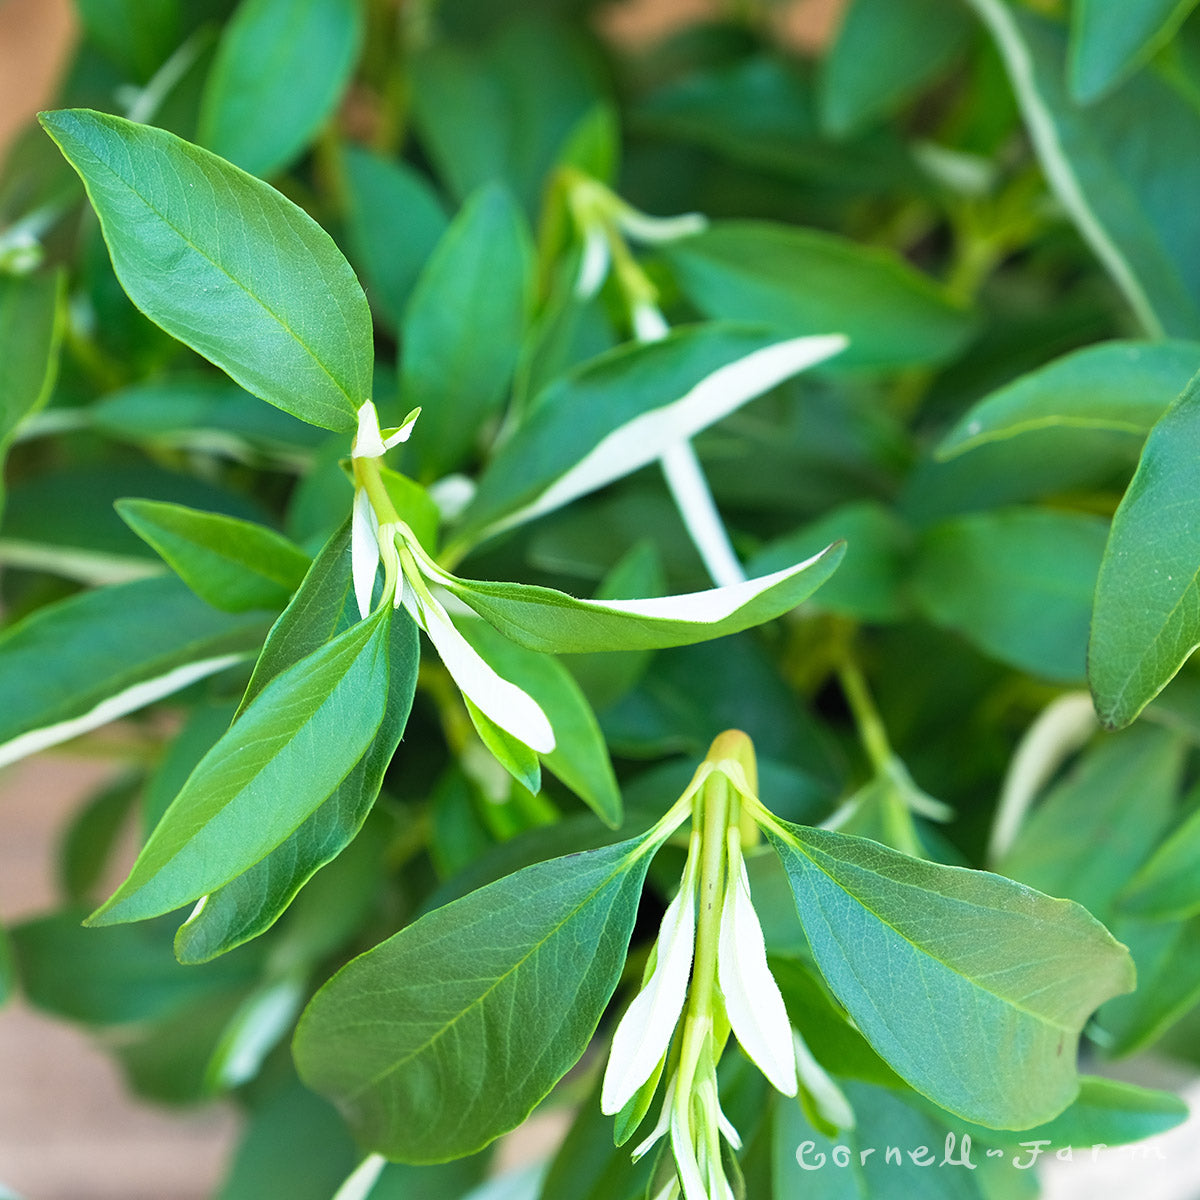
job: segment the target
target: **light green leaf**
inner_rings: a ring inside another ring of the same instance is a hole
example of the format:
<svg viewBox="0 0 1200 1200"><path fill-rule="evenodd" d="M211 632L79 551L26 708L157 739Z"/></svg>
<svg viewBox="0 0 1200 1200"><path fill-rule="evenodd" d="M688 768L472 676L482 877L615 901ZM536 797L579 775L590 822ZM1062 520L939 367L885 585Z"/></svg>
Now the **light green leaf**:
<svg viewBox="0 0 1200 1200"><path fill-rule="evenodd" d="M1196 251L1196 227L1176 199L1200 191L1200 159L1192 152L1200 133L1200 110L1151 72L1142 72L1116 95L1083 111L1071 102L1064 77L1064 36L1052 23L1004 0L969 0L991 32L1007 70L1047 180L1078 229L1125 296L1138 321L1150 336L1200 337L1200 255Z"/></svg>
<svg viewBox="0 0 1200 1200"><path fill-rule="evenodd" d="M959 351L971 330L971 319L933 283L892 254L819 231L759 221L714 221L705 232L662 246L662 250L685 295L710 318L762 322L783 337L840 333L850 338L849 348L838 360L838 366L892 367L945 361Z"/></svg>
<svg viewBox="0 0 1200 1200"><path fill-rule="evenodd" d="M1200 808L1193 811L1160 845L1128 882L1117 902L1122 912L1153 920L1176 920L1189 918L1200 914Z"/></svg>
<svg viewBox="0 0 1200 1200"><path fill-rule="evenodd" d="M206 81L201 107L198 140L214 152L252 174L267 177L291 165L305 149L322 123L333 113L355 66L364 33L364 15L361 0L244 0L226 26Z"/></svg>
<svg viewBox="0 0 1200 1200"><path fill-rule="evenodd" d="M423 473L432 479L461 464L479 442L483 425L500 412L515 368L530 308L532 279L532 245L522 217L503 187L488 186L469 200L436 247L415 286L402 323L403 351L400 366L401 396L407 408L423 407L411 446L420 454Z"/></svg>
<svg viewBox="0 0 1200 1200"><path fill-rule="evenodd" d="M560 378L536 397L532 412L504 444L482 476L475 499L462 520L477 537L533 519L655 461L672 446L711 425L798 372L839 353L845 346L836 336L783 340L759 329L715 324L680 329L659 342L621 346Z"/></svg>
<svg viewBox="0 0 1200 1200"><path fill-rule="evenodd" d="M166 132L86 109L45 112L40 121L81 176L97 212L118 279L138 308L163 329L218 365L247 390L308 422L338 431L354 431L358 408L370 397L373 353L370 313L360 286L330 237L305 213L273 189L213 155Z"/></svg>
<svg viewBox="0 0 1200 1200"><path fill-rule="evenodd" d="M360 830L376 798L407 723L419 666L417 628L404 612L397 611L390 620L386 706L380 726L360 760L292 833L252 867L209 894L203 908L180 927L176 937L176 955L185 963L204 962L264 932L278 919L312 875L342 852ZM358 622L358 612L351 582L347 526L328 542L292 602L271 631L240 708L243 713L270 681Z"/></svg>
<svg viewBox="0 0 1200 1200"><path fill-rule="evenodd" d="M1104 0L1075 0L1071 10L1072 15L1069 72L1072 97L1084 105L1098 99L1135 70L1169 39L1195 5L1196 0L1126 0L1118 6Z"/></svg>
<svg viewBox="0 0 1200 1200"><path fill-rule="evenodd" d="M49 397L57 371L59 347L64 326L65 304L65 275L57 273L43 276L0 276L0 473L8 447L20 423L43 406ZM0 474L0 516L4 507L3 479Z"/></svg>
<svg viewBox="0 0 1200 1200"><path fill-rule="evenodd" d="M259 613L234 616L217 612L198 600L179 580L162 576L85 592L38 610L0 634L0 765L4 765L88 731L158 700L247 656L260 639L264 619Z"/></svg>
<svg viewBox="0 0 1200 1200"><path fill-rule="evenodd" d="M600 816L612 829L620 825L622 817L621 798L604 738L589 704L565 667L554 658L527 649L504 637L483 620L460 620L458 627L471 645L497 673L529 694L550 718L556 741L554 750L543 756L546 766Z"/></svg>
<svg viewBox="0 0 1200 1200"><path fill-rule="evenodd" d="M1035 430L1058 427L1109 430L1144 436L1200 368L1200 343L1179 341L1153 342L1112 341L1077 350L1013 381L974 405L937 447L936 458L944 461L982 445Z"/></svg>
<svg viewBox="0 0 1200 1200"><path fill-rule="evenodd" d="M361 759L383 720L387 689L387 640L392 609L386 605L315 652L281 672L250 702L231 728L198 765L144 847L124 884L88 919L92 925L132 921L170 911L208 894L255 865L290 835L331 793Z"/></svg>
<svg viewBox="0 0 1200 1200"><path fill-rule="evenodd" d="M122 519L167 562L197 595L215 608L232 612L282 607L299 585L311 562L301 549L275 531L255 523L174 504L148 500L119 500L115 506Z"/></svg>
<svg viewBox="0 0 1200 1200"><path fill-rule="evenodd" d="M911 1086L954 1114L993 1128L1023 1128L1054 1118L1077 1096L1076 1046L1084 1022L1105 999L1133 989L1135 973L1127 951L1094 918L1073 902L1053 899L1001 876L913 859L869 840L798 826L782 825L769 836L785 865L813 957L835 995L876 1050Z"/></svg>
<svg viewBox="0 0 1200 1200"><path fill-rule="evenodd" d="M380 157L351 144L344 148L347 201L347 232L352 258L369 285L372 298L394 327L398 325L419 274L446 229L448 220L441 200L425 177L403 161Z"/></svg>
<svg viewBox="0 0 1200 1200"><path fill-rule="evenodd" d="M933 622L962 634L983 652L1021 670L1057 682L1083 681L1093 591L1104 548L1106 529L1104 519L1085 514L1029 508L970 514L938 525L924 537L917 552L912 579L913 596L919 608Z"/></svg>
<svg viewBox="0 0 1200 1200"><path fill-rule="evenodd" d="M1088 677L1100 719L1116 729L1130 723L1173 677L1200 642L1200 526L1200 493L1196 486L1195 461L1200 449L1200 379L1198 375L1151 431L1136 472L1114 516L1097 583L1088 652Z"/></svg>
<svg viewBox="0 0 1200 1200"><path fill-rule="evenodd" d="M834 43L823 59L820 86L822 123L833 136L844 136L891 112L945 72L968 43L973 24L964 9L952 0L854 0L845 12Z"/></svg>
<svg viewBox="0 0 1200 1200"><path fill-rule="evenodd" d="M305 1083L338 1103L364 1146L405 1162L433 1162L472 1153L522 1122L585 1050L620 977L649 859L641 838L536 864L427 914L385 942L351 962L317 993L301 1020L292 1050Z"/></svg>
<svg viewBox="0 0 1200 1200"><path fill-rule="evenodd" d="M1109 919L1115 896L1147 857L1168 823L1176 801L1188 745L1180 735L1154 726L1139 725L1122 734L1103 737L1087 750L1070 774L1041 800L996 868L1003 873L1049 894L1074 900L1102 919Z"/></svg>

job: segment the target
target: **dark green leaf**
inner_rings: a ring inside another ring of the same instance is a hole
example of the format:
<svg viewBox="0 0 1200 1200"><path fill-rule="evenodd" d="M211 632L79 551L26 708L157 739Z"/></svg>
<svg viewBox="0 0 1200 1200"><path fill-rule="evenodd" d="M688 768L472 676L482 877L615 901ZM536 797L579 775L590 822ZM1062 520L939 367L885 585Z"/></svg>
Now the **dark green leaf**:
<svg viewBox="0 0 1200 1200"><path fill-rule="evenodd" d="M1175 804L1188 746L1179 734L1149 725L1140 725L1122 734L1104 738L1087 751L1068 777L1052 789L1026 821L1011 848L996 867L1005 874L1049 894L1073 899L1102 919L1109 919L1115 897L1148 855L1168 823Z"/></svg>
<svg viewBox="0 0 1200 1200"><path fill-rule="evenodd" d="M17 983L15 965L12 958L12 954L8 934L4 928L0 926L0 1007L7 1003L14 993Z"/></svg>
<svg viewBox="0 0 1200 1200"><path fill-rule="evenodd" d="M204 962L263 932L275 922L314 873L337 856L356 837L373 804L406 725L415 688L419 659L418 630L406 613L398 610L390 619L386 707L379 727L361 759L290 835L253 866L210 894L202 910L181 926L176 939L176 953L182 962ZM350 577L348 531L344 528L326 545L290 605L271 631L242 704L242 713L248 717L250 705L274 679L357 622L358 612ZM313 952L309 935L304 954Z"/></svg>
<svg viewBox="0 0 1200 1200"><path fill-rule="evenodd" d="M89 920L96 925L136 920L170 911L208 894L255 865L297 829L360 761L382 722L387 692L387 641L392 609L386 605L320 649L279 674L266 685L194 771L141 852L127 880Z"/></svg>
<svg viewBox="0 0 1200 1200"><path fill-rule="evenodd" d="M471 538L550 512L655 460L681 438L690 437L801 370L837 353L839 345L822 339L788 344L760 329L722 325L701 325L674 332L662 341L618 347L552 383L534 399L533 411L501 448L481 478L477 495L463 518Z"/></svg>
<svg viewBox="0 0 1200 1200"><path fill-rule="evenodd" d="M87 39L131 79L139 83L146 83L176 47L182 35L182 13L180 0L77 0L75 5Z"/></svg>
<svg viewBox="0 0 1200 1200"><path fill-rule="evenodd" d="M169 742L163 754L146 783L141 806L141 827L143 843L157 825L200 761L228 729L236 710L236 704L227 700L206 701L202 700L192 705L182 727Z"/></svg>
<svg viewBox="0 0 1200 1200"><path fill-rule="evenodd" d="M1191 151L1200 135L1200 110L1151 72L1142 72L1116 95L1083 111L1069 98L1064 77L1065 38L1052 23L1004 0L969 0L989 28L1004 61L1048 182L1088 243L1122 292L1144 330L1152 336L1200 337L1200 257L1194 252L1196 227L1176 199L1200 190L1200 159Z"/></svg>
<svg viewBox="0 0 1200 1200"><path fill-rule="evenodd" d="M355 65L363 36L364 16L361 0L243 0L224 32L204 91L198 140L219 155L254 175L270 176L287 167L303 152L322 123L333 113Z"/></svg>
<svg viewBox="0 0 1200 1200"><path fill-rule="evenodd" d="M1085 104L1098 99L1145 61L1168 40L1195 5L1196 0L1127 0L1119 7L1102 0L1076 0L1072 7L1070 82L1073 98Z"/></svg>
<svg viewBox="0 0 1200 1200"><path fill-rule="evenodd" d="M83 910L68 909L21 924L9 930L25 993L32 1005L67 1019L101 1026L160 1019L197 1000L214 998L251 981L259 968L256 958L241 956L196 971L179 966L171 952L169 923L160 922L118 929L90 930L80 926Z"/></svg>
<svg viewBox="0 0 1200 1200"><path fill-rule="evenodd" d="M1129 881L1118 900L1119 907L1122 912L1149 919L1166 920L1185 919L1200 914L1200 809L1195 809L1160 845Z"/></svg>
<svg viewBox="0 0 1200 1200"><path fill-rule="evenodd" d="M1017 668L1057 682L1083 681L1093 589L1104 550L1106 527L1103 519L1084 514L1030 508L973 514L938 525L922 539L915 561L912 585L917 606L934 622L961 634L984 652Z"/></svg>
<svg viewBox="0 0 1200 1200"><path fill-rule="evenodd" d="M235 616L219 613L200 602L180 581L164 576L82 593L39 610L0 634L0 762L10 762L82 733L148 704L243 658L259 642L263 621L258 613Z"/></svg>
<svg viewBox="0 0 1200 1200"><path fill-rule="evenodd" d="M1127 952L1094 918L1073 902L1053 899L1000 876L913 859L868 840L797 826L784 826L770 838L784 862L814 958L835 995L875 1049L912 1087L955 1114L994 1128L1023 1128L1053 1118L1077 1096L1076 1043L1085 1021L1102 1001L1133 988L1134 970Z"/></svg>
<svg viewBox="0 0 1200 1200"><path fill-rule="evenodd" d="M951 66L968 42L973 26L965 10L953 0L854 0L844 15L836 39L824 58L820 93L823 125L835 136L843 136L887 114L923 89Z"/></svg>
<svg viewBox="0 0 1200 1200"><path fill-rule="evenodd" d="M404 347L400 367L402 399L409 408L422 406L412 445L420 456L424 475L434 478L459 465L479 443L485 422L497 416L507 395L530 308L532 277L532 246L522 218L508 194L499 186L488 186L468 202L438 244L418 280L405 313L402 330Z"/></svg>
<svg viewBox="0 0 1200 1200"><path fill-rule="evenodd" d="M903 589L905 570L912 548L912 534L890 510L873 501L866 500L841 506L811 524L768 544L747 563L748 574L763 575L811 555L832 542L844 539L847 552L837 572L822 588L814 605L864 621L887 622L903 619L909 608Z"/></svg>
<svg viewBox="0 0 1200 1200"><path fill-rule="evenodd" d="M1014 381L975 404L940 444L936 456L943 461L989 442L1005 439L1034 430L1059 427L1111 430L1144 437L1200 367L1200 342L1105 342L1076 351Z"/></svg>
<svg viewBox="0 0 1200 1200"><path fill-rule="evenodd" d="M619 827L622 819L621 797L604 740L590 705L566 669L555 659L520 646L503 636L484 621L464 620L457 626L473 647L497 673L529 694L549 717L556 739L555 749L543 757L547 767L613 828Z"/></svg>
<svg viewBox="0 0 1200 1200"><path fill-rule="evenodd" d="M441 201L425 177L402 161L383 158L353 145L344 149L347 195L347 233L352 254L371 291L371 296L393 327L398 325L421 271L449 223Z"/></svg>
<svg viewBox="0 0 1200 1200"><path fill-rule="evenodd" d="M218 365L251 392L310 423L337 430L354 430L357 411L371 394L372 334L369 310L360 286L332 240L308 215L264 183L168 133L89 110L66 110L42 114L42 123L81 176L97 211L119 280L137 306L165 330Z"/></svg>
<svg viewBox="0 0 1200 1200"><path fill-rule="evenodd" d="M712 224L707 231L667 245L663 251L684 293L710 318L762 322L783 336L844 333L851 345L837 360L839 366L889 367L939 362L956 355L971 331L971 320L937 286L890 253L857 244L820 231L756 221L727 221Z"/></svg>
<svg viewBox="0 0 1200 1200"><path fill-rule="evenodd" d="M677 596L633 600L581 601L556 590L539 586L462 580L447 575L444 585L510 639L528 648L552 653L650 649L689 644L739 632L778 617L807 599L834 571L844 552L843 544L834 544L813 558L767 576L722 588Z"/></svg>
<svg viewBox="0 0 1200 1200"><path fill-rule="evenodd" d="M117 839L125 827L141 788L142 780L140 773L126 773L102 788L75 814L62 835L59 862L59 874L63 892L71 902L84 903L91 898L108 866Z"/></svg>
<svg viewBox="0 0 1200 1200"><path fill-rule="evenodd" d="M429 1163L474 1152L522 1121L585 1050L620 976L648 862L638 838L532 866L428 914L344 968L317 994L302 1018L293 1049L302 1079L341 1106L362 1143L395 1159Z"/></svg>
<svg viewBox="0 0 1200 1200"><path fill-rule="evenodd" d="M0 274L0 473L3 467L5 453L19 423L44 405L49 396L57 370L59 345L64 325L64 276L57 273L43 276L10 277ZM4 508L3 480L0 474L0 516Z"/></svg>
<svg viewBox="0 0 1200 1200"><path fill-rule="evenodd" d="M125 499L116 504L119 515L145 541L150 544L200 598L222 611L239 612L257 608L282 608L299 585L309 566L309 557L289 540L262 525L179 505L147 500Z"/></svg>
<svg viewBox="0 0 1200 1200"><path fill-rule="evenodd" d="M1088 677L1101 721L1114 728L1129 724L1164 687L1200 642L1200 619L1197 614L1200 567L1200 494L1196 490L1195 461L1200 449L1200 375L1152 429L1133 479L1115 514L1099 573L1088 653Z"/></svg>

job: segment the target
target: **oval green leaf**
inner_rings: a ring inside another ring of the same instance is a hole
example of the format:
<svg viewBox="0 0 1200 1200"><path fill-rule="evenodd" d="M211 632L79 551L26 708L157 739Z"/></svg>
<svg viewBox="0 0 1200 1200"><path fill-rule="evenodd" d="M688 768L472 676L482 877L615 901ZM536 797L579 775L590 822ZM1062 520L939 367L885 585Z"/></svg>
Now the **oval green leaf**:
<svg viewBox="0 0 1200 1200"><path fill-rule="evenodd" d="M354 431L358 409L371 395L373 348L370 313L359 282L332 240L307 214L266 184L215 156L164 131L83 108L43 113L40 121L82 178L99 218L118 279L136 306L162 328L222 368L245 389L312 424L339 431Z"/></svg>

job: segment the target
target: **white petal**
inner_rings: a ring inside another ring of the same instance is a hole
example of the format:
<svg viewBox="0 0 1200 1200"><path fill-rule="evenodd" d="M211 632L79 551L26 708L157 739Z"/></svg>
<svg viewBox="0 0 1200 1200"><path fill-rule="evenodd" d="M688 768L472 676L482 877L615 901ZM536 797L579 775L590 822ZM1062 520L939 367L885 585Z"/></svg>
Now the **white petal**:
<svg viewBox="0 0 1200 1200"><path fill-rule="evenodd" d="M691 971L695 936L696 876L699 857L699 837L694 833L681 887L664 914L659 931L655 969L644 987L634 999L617 1027L602 1087L601 1111L609 1116L618 1113L650 1076L667 1051L686 999Z"/></svg>
<svg viewBox="0 0 1200 1200"><path fill-rule="evenodd" d="M383 441L384 448L389 449L398 444L408 441L412 433L416 421L421 413L422 409L419 405L408 413L399 426L389 432Z"/></svg>
<svg viewBox="0 0 1200 1200"><path fill-rule="evenodd" d="M703 214L696 212L666 217L654 217L628 206L623 206L617 217L617 222L622 231L634 240L646 243L655 243L674 240L699 233L707 227L708 221Z"/></svg>
<svg viewBox="0 0 1200 1200"><path fill-rule="evenodd" d="M745 582L746 576L734 551L724 524L719 514L699 460L690 441L684 440L666 449L660 461L671 493L689 534L704 563L709 575L719 587Z"/></svg>
<svg viewBox="0 0 1200 1200"><path fill-rule="evenodd" d="M388 1161L380 1154L369 1154L339 1188L332 1200L367 1200Z"/></svg>
<svg viewBox="0 0 1200 1200"><path fill-rule="evenodd" d="M673 1106L671 1122L671 1143L684 1197L688 1200L712 1200L701 1174L690 1129L686 1119L687 1099Z"/></svg>
<svg viewBox="0 0 1200 1200"><path fill-rule="evenodd" d="M232 653L185 664L155 678L145 680L101 701L94 708L79 716L28 731L0 745L0 767L6 766L25 757L90 731L173 693L244 659L244 654Z"/></svg>
<svg viewBox="0 0 1200 1200"><path fill-rule="evenodd" d="M608 274L610 263L610 252L608 239L603 229L597 225L592 225L586 230L579 274L575 287L575 295L579 300L590 300L599 290Z"/></svg>
<svg viewBox="0 0 1200 1200"><path fill-rule="evenodd" d="M659 308L652 302L641 300L633 305L632 318L635 336L639 342L648 343L660 341L670 333L669 326Z"/></svg>
<svg viewBox="0 0 1200 1200"><path fill-rule="evenodd" d="M352 511L351 534L352 578L357 603L361 617L366 618L370 611L375 580L380 560L380 551L377 534L377 520L365 490L360 488L356 492Z"/></svg>
<svg viewBox="0 0 1200 1200"><path fill-rule="evenodd" d="M784 1095L793 1096L797 1093L796 1069L790 1022L778 987L768 967L763 934L751 898L745 867L737 854L736 877L728 882L722 911L718 950L718 978L731 1028L742 1047L771 1083Z"/></svg>
<svg viewBox="0 0 1200 1200"><path fill-rule="evenodd" d="M821 1115L839 1130L850 1130L856 1127L856 1118L850 1103L837 1084L814 1058L799 1032L793 1029L792 1034L795 1059L800 1078Z"/></svg>
<svg viewBox="0 0 1200 1200"><path fill-rule="evenodd" d="M670 1115L673 1097L675 1079L673 1075L667 1085L665 1098L658 1121L648 1136L631 1151L631 1160L635 1163L641 1159L668 1131L670 1124Z"/></svg>
<svg viewBox="0 0 1200 1200"><path fill-rule="evenodd" d="M669 447L690 438L789 377L842 351L849 342L842 335L821 335L791 339L762 348L713 371L680 398L638 416L605 436L591 451L528 506L495 525L496 530L519 524L562 506L660 458ZM654 333L647 323L646 334Z"/></svg>
<svg viewBox="0 0 1200 1200"><path fill-rule="evenodd" d="M385 450L380 430L377 412L373 403L368 400L358 410L358 429L353 442L352 457L381 457Z"/></svg>
<svg viewBox="0 0 1200 1200"><path fill-rule="evenodd" d="M407 589L403 604L429 637L459 689L487 716L497 725L537 752L548 753L555 748L555 734L543 710L526 692L500 677L477 653L453 625L445 611L438 602L427 603Z"/></svg>

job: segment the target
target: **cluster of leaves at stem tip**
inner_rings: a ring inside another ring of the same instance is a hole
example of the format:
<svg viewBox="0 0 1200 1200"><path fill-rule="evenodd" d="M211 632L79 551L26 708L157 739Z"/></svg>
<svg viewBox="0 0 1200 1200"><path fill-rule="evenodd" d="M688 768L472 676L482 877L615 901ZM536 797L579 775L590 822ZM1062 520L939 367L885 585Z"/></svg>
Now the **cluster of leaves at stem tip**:
<svg viewBox="0 0 1200 1200"><path fill-rule="evenodd" d="M78 66L0 184L0 453L9 459L0 546L10 618L0 637L0 767L73 741L126 765L63 833L63 908L0 934L0 1002L16 990L57 1015L107 1029L133 1088L170 1102L237 1093L248 1119L222 1198L268 1194L488 1200L489 1147L544 1104L570 1107L572 1127L550 1163L501 1185L523 1200L739 1200L920 1194L932 1158L955 1199L1029 1197L1021 1149L1135 1141L1183 1120L1178 1098L1078 1070L1158 1041L1192 1062L1200 981L1200 688L1187 661L1199 643L1200 226L1179 199L1200 188L1200 18L1185 1L853 0L818 59L804 63L754 3L641 57L604 41L566 5L268 0L196 4L78 0L84 36ZM137 819L139 854L120 885L105 891L122 834Z"/></svg>

